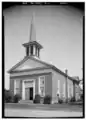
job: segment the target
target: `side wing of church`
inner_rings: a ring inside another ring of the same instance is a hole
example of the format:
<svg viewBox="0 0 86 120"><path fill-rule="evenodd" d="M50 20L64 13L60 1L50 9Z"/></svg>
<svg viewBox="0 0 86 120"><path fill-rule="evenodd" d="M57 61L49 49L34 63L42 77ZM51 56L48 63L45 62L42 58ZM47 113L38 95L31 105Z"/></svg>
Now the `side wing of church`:
<svg viewBox="0 0 86 120"><path fill-rule="evenodd" d="M17 64L11 68L8 72L10 73L10 89L13 93L14 94L20 94L22 98L22 100L33 100L36 94L40 94L41 96L50 95L52 98L52 102L56 102L57 100L57 96L58 96L63 99L65 100L63 101L70 99L68 98L75 97L77 100L78 94L77 90L78 86L78 81L75 79L67 75L67 72L65 73L60 70L54 66L45 62L41 61L40 58L40 51L43 47L36 41L36 33L33 22L33 19L32 19L30 35L30 39L28 43L23 44L26 50L26 55L23 60L22 60Z"/></svg>

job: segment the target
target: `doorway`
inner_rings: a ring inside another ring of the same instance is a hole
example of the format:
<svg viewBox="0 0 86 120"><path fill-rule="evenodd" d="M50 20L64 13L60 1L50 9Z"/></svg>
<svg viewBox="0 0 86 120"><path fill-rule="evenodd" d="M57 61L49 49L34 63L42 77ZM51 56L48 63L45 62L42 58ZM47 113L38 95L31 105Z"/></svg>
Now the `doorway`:
<svg viewBox="0 0 86 120"><path fill-rule="evenodd" d="M29 88L25 88L25 100L29 100Z"/></svg>
<svg viewBox="0 0 86 120"><path fill-rule="evenodd" d="M33 87L32 87L29 89L30 93L29 91L30 95L30 100L33 100Z"/></svg>
<svg viewBox="0 0 86 120"><path fill-rule="evenodd" d="M35 95L35 80L30 79L28 80L23 80L22 85L22 91L23 89L22 95L22 99L25 100L33 100L33 99Z"/></svg>

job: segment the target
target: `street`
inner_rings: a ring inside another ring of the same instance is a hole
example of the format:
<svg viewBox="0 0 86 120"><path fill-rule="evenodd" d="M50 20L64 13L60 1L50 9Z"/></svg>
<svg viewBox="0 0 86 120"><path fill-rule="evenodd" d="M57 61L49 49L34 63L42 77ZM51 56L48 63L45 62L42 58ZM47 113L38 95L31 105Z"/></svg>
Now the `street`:
<svg viewBox="0 0 86 120"><path fill-rule="evenodd" d="M62 105L35 105L37 104L30 105L22 104L24 105L16 104L6 104L5 107L5 117L82 117L82 108L80 106L76 106Z"/></svg>
<svg viewBox="0 0 86 120"><path fill-rule="evenodd" d="M30 109L32 110L28 109L30 110L26 109L28 110L22 109L24 110L20 109L13 109L15 110L11 109L6 109L5 112L5 116L6 116L10 117L8 116L12 117L81 117L82 116L82 112L77 112L73 111L75 112L71 111L60 111L52 110L54 111L44 110L34 110Z"/></svg>

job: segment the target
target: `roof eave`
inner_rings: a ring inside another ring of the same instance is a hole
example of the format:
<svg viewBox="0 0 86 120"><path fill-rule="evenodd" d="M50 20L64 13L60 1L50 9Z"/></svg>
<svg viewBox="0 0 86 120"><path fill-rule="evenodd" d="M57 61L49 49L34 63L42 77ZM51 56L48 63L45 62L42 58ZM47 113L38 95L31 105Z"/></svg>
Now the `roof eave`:
<svg viewBox="0 0 86 120"><path fill-rule="evenodd" d="M10 73L16 73L23 72L27 72L36 70L40 70L44 69L42 70L46 69L50 69L50 67L36 67L38 68L26 69L20 70L10 71Z"/></svg>
<svg viewBox="0 0 86 120"><path fill-rule="evenodd" d="M24 47L28 47L29 45L34 44L36 45L41 49L44 47L37 42L35 41L32 42L30 42L22 44Z"/></svg>
<svg viewBox="0 0 86 120"><path fill-rule="evenodd" d="M52 68L53 69L58 72L62 74L72 80L76 82L80 82L75 79L69 76L65 73L60 70L54 66L53 65L51 66Z"/></svg>

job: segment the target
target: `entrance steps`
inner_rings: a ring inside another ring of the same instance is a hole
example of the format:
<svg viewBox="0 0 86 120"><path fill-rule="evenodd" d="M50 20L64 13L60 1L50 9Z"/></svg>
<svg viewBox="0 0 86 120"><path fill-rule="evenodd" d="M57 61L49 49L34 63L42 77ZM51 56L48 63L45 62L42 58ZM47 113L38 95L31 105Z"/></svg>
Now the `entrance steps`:
<svg viewBox="0 0 86 120"><path fill-rule="evenodd" d="M33 104L33 100L20 100L19 103L22 104Z"/></svg>

